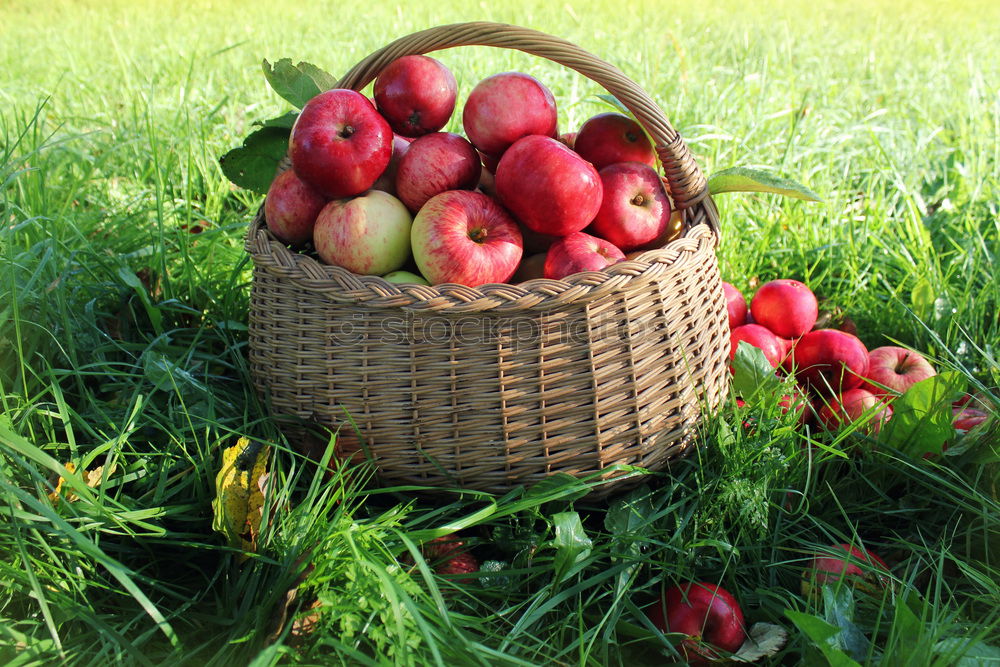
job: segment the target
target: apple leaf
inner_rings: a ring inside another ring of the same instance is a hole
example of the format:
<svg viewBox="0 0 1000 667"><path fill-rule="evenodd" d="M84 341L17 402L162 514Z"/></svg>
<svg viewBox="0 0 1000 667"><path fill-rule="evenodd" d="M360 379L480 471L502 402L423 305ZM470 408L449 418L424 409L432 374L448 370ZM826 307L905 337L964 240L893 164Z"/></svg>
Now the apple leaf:
<svg viewBox="0 0 1000 667"><path fill-rule="evenodd" d="M799 199L818 202L822 200L817 194L807 187L793 180L778 176L765 171L743 167L734 167L717 172L710 177L708 182L710 194L715 195L719 193L736 191L749 192L764 192L778 194Z"/></svg>
<svg viewBox="0 0 1000 667"><path fill-rule="evenodd" d="M789 609L786 609L784 613L824 656L832 667L860 667L859 663L852 659L842 651L831 645L830 640L842 632L841 628L813 615Z"/></svg>
<svg viewBox="0 0 1000 667"><path fill-rule="evenodd" d="M775 654L783 648L787 641L788 634L784 627L776 624L757 622L748 630L748 638L736 653L731 657L734 662L756 662L764 658Z"/></svg>
<svg viewBox="0 0 1000 667"><path fill-rule="evenodd" d="M950 638L938 642L934 647L934 652L946 659L947 663L959 667L996 667L1000 662L1000 648L966 638Z"/></svg>
<svg viewBox="0 0 1000 667"><path fill-rule="evenodd" d="M736 395L748 400L759 391L764 391L771 394L776 393L780 388L781 382L775 374L775 370L765 356L762 350L751 345L745 341L740 341L732 364L733 370L733 390Z"/></svg>
<svg viewBox="0 0 1000 667"><path fill-rule="evenodd" d="M926 453L941 454L943 444L955 435L953 424L952 402L963 390L965 383L964 378L955 371L938 374L915 383L900 397L893 402L893 415L882 429L879 438L883 442L899 450L915 456L921 456Z"/></svg>
<svg viewBox="0 0 1000 667"><path fill-rule="evenodd" d="M220 158L220 164L223 172L229 180L238 186L265 195L276 174L279 163L286 156L288 149L289 129L275 125L263 127L248 136L241 147L234 148Z"/></svg>
<svg viewBox="0 0 1000 667"><path fill-rule="evenodd" d="M630 117L633 117L632 112L616 97L610 94L598 94L597 97L621 113Z"/></svg>
<svg viewBox="0 0 1000 667"><path fill-rule="evenodd" d="M284 58L275 62L273 66L265 59L262 63L262 68L266 79L273 90L299 109L303 108L308 101L320 93L333 88L336 84L336 80L329 74L314 65L304 62L293 65L291 59Z"/></svg>
<svg viewBox="0 0 1000 667"><path fill-rule="evenodd" d="M561 581L571 567L589 555L592 547L592 540L588 537L577 512L564 512L553 515L553 521L555 528L555 536L551 544L557 549L554 561L555 573L555 581Z"/></svg>
<svg viewBox="0 0 1000 667"><path fill-rule="evenodd" d="M297 111L289 111L281 116L263 121L255 121L252 125L259 127L273 127L291 130L300 113Z"/></svg>

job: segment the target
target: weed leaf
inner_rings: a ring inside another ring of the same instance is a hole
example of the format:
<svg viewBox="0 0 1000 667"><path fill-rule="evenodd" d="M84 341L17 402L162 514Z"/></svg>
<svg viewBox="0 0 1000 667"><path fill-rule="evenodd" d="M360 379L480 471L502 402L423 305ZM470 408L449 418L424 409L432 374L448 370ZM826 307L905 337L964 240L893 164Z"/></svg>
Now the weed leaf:
<svg viewBox="0 0 1000 667"><path fill-rule="evenodd" d="M748 400L758 392L762 391L773 394L779 390L781 384L775 373L775 370L767 360L762 350L751 345L745 341L740 341L733 362L733 390L736 395Z"/></svg>
<svg viewBox="0 0 1000 667"><path fill-rule="evenodd" d="M555 534L552 544L556 548L555 563L555 578L557 582L562 580L572 566L588 556L593 545L591 540L587 535L577 512L564 512L553 515Z"/></svg>
<svg viewBox="0 0 1000 667"><path fill-rule="evenodd" d="M921 456L926 453L941 454L943 444L955 435L953 424L952 403L956 395L961 392L966 381L957 372L945 372L915 383L893 403L893 416L882 429L880 439L887 444L914 456Z"/></svg>
<svg viewBox="0 0 1000 667"><path fill-rule="evenodd" d="M828 622L821 618L802 612L786 609L785 614L796 626L820 651L832 667L860 667L859 663L852 659L842 651L832 646L828 641L842 632L841 628Z"/></svg>

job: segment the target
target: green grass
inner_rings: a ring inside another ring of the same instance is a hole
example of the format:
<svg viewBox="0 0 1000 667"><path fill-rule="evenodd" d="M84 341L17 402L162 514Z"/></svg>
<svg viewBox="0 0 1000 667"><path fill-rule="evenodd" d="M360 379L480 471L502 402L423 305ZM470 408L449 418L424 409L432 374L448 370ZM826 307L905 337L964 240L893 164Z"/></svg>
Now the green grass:
<svg viewBox="0 0 1000 667"><path fill-rule="evenodd" d="M249 268L241 235L260 198L230 187L216 161L259 121L288 110L259 73L261 58L308 60L337 75L395 36L433 25L476 18L512 22L560 35L618 65L658 100L708 173L731 166L770 166L820 192L824 203L811 204L763 195L720 195L723 277L744 290L775 277L799 278L855 320L869 348L894 340L927 352L941 369L955 369L995 408L1000 405L998 256L1000 252L1000 61L991 27L1000 24L997 3L777 2L590 4L446 3L352 7L343 3L14 2L0 5L0 640L0 661L11 664L408 664L663 664L671 641L653 632L641 611L665 585L690 579L718 582L737 595L749 620L781 623L791 636L777 662L820 664L819 618L850 628L834 643L861 663L953 665L962 657L1000 653L1000 503L996 459L997 425L967 441L967 452L929 463L883 447L863 456L843 456L858 434L810 448L769 401L740 412L732 405L705 426L699 454L650 479L627 503L580 500L573 484L494 497L445 492L432 499L400 490L364 491L326 479L279 433L252 391L245 360ZM272 480L257 555L243 564L210 525L221 451L243 434L274 445ZM487 74L516 68L536 75L554 90L565 129L601 109L591 82L527 55L478 47L439 54L458 77L461 96ZM836 542L862 541L889 561L894 584L884 592L820 600L801 596L798 579L809 554ZM421 541L458 529L482 559L503 561L502 571L463 584L434 577L418 551ZM78 501L47 499L67 463L116 470L94 490L68 476ZM322 603L314 632L295 637L290 619L314 598ZM287 592L302 573L306 576L281 623ZM756 430L739 427L749 413Z"/></svg>

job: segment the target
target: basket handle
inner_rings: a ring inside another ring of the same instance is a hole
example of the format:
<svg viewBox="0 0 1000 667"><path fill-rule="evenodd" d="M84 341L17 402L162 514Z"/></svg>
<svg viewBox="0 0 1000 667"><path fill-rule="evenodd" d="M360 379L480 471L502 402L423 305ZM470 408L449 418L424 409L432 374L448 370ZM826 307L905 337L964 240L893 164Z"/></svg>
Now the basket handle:
<svg viewBox="0 0 1000 667"><path fill-rule="evenodd" d="M704 200L708 194L707 181L680 135L670 124L663 112L647 93L616 67L568 41L532 29L492 22L468 22L434 27L402 37L376 51L357 64L339 80L335 87L361 90L394 60L406 55L417 55L458 46L479 45L518 50L550 60L573 70L603 86L629 109L651 137L663 168L664 176L676 208L684 210Z"/></svg>

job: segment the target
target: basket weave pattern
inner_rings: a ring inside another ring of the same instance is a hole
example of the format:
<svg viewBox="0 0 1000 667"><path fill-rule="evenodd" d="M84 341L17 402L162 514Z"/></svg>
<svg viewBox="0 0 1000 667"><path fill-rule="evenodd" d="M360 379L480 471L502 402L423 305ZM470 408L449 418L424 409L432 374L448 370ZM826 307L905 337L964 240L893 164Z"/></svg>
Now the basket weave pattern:
<svg viewBox="0 0 1000 667"><path fill-rule="evenodd" d="M287 249L269 234L260 211L249 229L245 245L254 262L250 317L250 363L255 382L275 413L336 428L349 421L356 425L383 483L456 486L499 493L559 471L580 476L624 463L659 470L690 446L698 421L721 402L727 387L728 319L715 256L719 222L700 170L655 103L617 69L565 41L522 28L478 23L439 27L400 39L363 60L337 86L361 89L388 63L403 55L470 44L515 48L549 58L594 79L626 104L651 135L664 165L664 180L676 204L685 210L686 230L683 238L602 271L581 273L562 280L534 280L518 285L395 285L374 276L360 276Z"/></svg>

